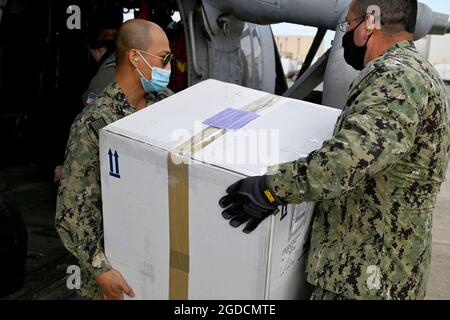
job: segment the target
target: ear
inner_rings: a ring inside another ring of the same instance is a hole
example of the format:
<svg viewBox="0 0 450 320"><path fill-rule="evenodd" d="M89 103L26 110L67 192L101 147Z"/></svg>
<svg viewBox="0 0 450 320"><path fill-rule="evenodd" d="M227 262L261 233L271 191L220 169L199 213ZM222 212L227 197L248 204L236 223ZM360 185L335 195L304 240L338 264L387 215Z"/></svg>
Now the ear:
<svg viewBox="0 0 450 320"><path fill-rule="evenodd" d="M140 57L137 52L136 50L130 50L128 53L128 59L132 66L136 67L134 68L138 67L140 59Z"/></svg>
<svg viewBox="0 0 450 320"><path fill-rule="evenodd" d="M366 19L366 29L364 33L365 35L365 39L367 42L372 35L373 35L375 28L375 18L373 15L369 15Z"/></svg>
<svg viewBox="0 0 450 320"><path fill-rule="evenodd" d="M367 31L371 33L372 33L376 26L375 23L376 23L375 19L376 20L374 15L369 15L366 20L367 26Z"/></svg>
<svg viewBox="0 0 450 320"><path fill-rule="evenodd" d="M367 14L370 14L373 19L373 29L381 30L381 9L379 6L375 5L370 5L367 10Z"/></svg>

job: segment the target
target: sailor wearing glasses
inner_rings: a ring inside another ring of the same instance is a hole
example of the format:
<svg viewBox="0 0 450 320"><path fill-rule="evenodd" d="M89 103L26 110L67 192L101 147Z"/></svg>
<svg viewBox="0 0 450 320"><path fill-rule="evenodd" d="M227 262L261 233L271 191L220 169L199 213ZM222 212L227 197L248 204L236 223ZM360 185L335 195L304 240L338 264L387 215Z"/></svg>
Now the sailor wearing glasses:
<svg viewBox="0 0 450 320"><path fill-rule="evenodd" d="M78 259L82 272L81 295L89 299L121 300L126 295L133 297L134 293L120 273L111 266L104 253L99 150L99 130L107 125L131 114L173 94L167 87L170 77L173 56L170 52L169 41L163 30L157 25L146 20L134 19L124 23L119 31L116 50L117 60L115 79L96 100L85 108L73 123L66 151L64 167L58 192L56 216L56 228L65 247Z"/></svg>

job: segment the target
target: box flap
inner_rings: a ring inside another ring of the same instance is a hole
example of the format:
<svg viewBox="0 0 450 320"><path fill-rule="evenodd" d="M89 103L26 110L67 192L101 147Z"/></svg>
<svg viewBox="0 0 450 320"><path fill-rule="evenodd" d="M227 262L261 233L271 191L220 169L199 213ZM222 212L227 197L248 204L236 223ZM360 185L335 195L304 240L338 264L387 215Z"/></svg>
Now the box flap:
<svg viewBox="0 0 450 320"><path fill-rule="evenodd" d="M333 127L340 113L338 110L297 100L275 96L267 93L215 80L206 80L177 94L116 122L107 126L105 130L169 151L186 155L193 159L229 170L248 175L256 175L264 173L269 165L291 161L308 154L321 146L323 140L331 137ZM238 130L227 130L207 126L201 123L229 108L249 111L260 115Z"/></svg>

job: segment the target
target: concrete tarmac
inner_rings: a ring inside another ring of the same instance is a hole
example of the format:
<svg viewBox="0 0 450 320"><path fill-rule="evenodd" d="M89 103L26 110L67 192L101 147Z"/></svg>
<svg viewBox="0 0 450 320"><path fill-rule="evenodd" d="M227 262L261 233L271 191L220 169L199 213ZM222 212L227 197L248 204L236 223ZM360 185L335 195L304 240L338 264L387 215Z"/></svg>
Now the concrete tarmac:
<svg viewBox="0 0 450 320"><path fill-rule="evenodd" d="M438 199L434 213L433 222L433 236L432 259L428 286L427 299L432 300L450 300L450 167L447 173L447 182L443 185L440 193Z"/></svg>

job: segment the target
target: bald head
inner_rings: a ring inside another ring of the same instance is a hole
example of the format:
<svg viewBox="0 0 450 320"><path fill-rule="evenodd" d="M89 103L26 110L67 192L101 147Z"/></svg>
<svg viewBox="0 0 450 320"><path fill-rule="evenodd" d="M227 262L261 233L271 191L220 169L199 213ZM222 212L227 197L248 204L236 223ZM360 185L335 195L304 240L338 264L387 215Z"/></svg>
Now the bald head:
<svg viewBox="0 0 450 320"><path fill-rule="evenodd" d="M166 34L161 27L154 23L141 19L133 19L125 22L120 28L117 40L117 64L119 66L126 62L129 50L134 49L148 51L151 46L155 44L155 42L168 42Z"/></svg>

